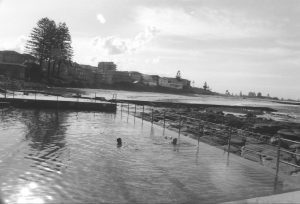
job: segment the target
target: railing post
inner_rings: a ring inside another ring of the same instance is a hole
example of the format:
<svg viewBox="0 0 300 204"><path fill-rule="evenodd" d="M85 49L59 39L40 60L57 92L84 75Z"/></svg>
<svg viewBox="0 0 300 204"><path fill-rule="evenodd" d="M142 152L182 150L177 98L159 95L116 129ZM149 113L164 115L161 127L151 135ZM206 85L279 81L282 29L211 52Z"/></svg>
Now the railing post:
<svg viewBox="0 0 300 204"><path fill-rule="evenodd" d="M228 150L227 148L228 153L228 157L230 153L231 141L232 131L232 127L230 127L229 132L228 145Z"/></svg>
<svg viewBox="0 0 300 204"><path fill-rule="evenodd" d="M262 156L260 153L259 156L260 164L263 165L263 161Z"/></svg>
<svg viewBox="0 0 300 204"><path fill-rule="evenodd" d="M136 105L135 103L135 108L134 117L136 117Z"/></svg>
<svg viewBox="0 0 300 204"><path fill-rule="evenodd" d="M142 123L143 125L144 112L144 105L141 106L143 106L142 111Z"/></svg>
<svg viewBox="0 0 300 204"><path fill-rule="evenodd" d="M120 103L121 109L121 117L122 119L123 107L123 103Z"/></svg>
<svg viewBox="0 0 300 204"><path fill-rule="evenodd" d="M178 133L178 137L180 137L181 131L181 113L179 116L179 126Z"/></svg>
<svg viewBox="0 0 300 204"><path fill-rule="evenodd" d="M204 128L201 128L201 126L199 121L198 128L198 133L199 131L198 136L198 146L199 146L201 134L203 132L200 130Z"/></svg>
<svg viewBox="0 0 300 204"><path fill-rule="evenodd" d="M7 88L5 83L5 91L4 95L5 93L5 99L7 96Z"/></svg>
<svg viewBox="0 0 300 204"><path fill-rule="evenodd" d="M278 145L277 154L276 169L276 179L278 177L279 169L280 157L281 139L280 135L279 133L278 140Z"/></svg>
<svg viewBox="0 0 300 204"><path fill-rule="evenodd" d="M166 111L164 111L163 122L163 127L165 131L165 121Z"/></svg>
<svg viewBox="0 0 300 204"><path fill-rule="evenodd" d="M151 122L153 125L153 107L152 110Z"/></svg>
<svg viewBox="0 0 300 204"><path fill-rule="evenodd" d="M95 104L96 102L96 92L95 94Z"/></svg>
<svg viewBox="0 0 300 204"><path fill-rule="evenodd" d="M127 112L129 116L129 102L128 105Z"/></svg>
<svg viewBox="0 0 300 204"><path fill-rule="evenodd" d="M14 98L14 89L13 91L13 100Z"/></svg>
<svg viewBox="0 0 300 204"><path fill-rule="evenodd" d="M57 96L57 110L58 108L58 94Z"/></svg>

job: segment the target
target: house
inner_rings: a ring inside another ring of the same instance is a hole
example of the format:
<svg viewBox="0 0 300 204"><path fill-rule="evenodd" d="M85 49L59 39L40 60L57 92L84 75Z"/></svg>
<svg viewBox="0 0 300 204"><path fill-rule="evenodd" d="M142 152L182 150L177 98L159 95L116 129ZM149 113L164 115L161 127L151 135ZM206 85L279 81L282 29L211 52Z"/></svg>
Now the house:
<svg viewBox="0 0 300 204"><path fill-rule="evenodd" d="M92 86L96 84L97 76L99 79L99 75L97 75L96 70L97 72L97 67L95 67L88 65L83 65L76 63L63 63L61 66L60 74L60 78L64 80L67 83L73 83L80 84L88 86Z"/></svg>
<svg viewBox="0 0 300 204"><path fill-rule="evenodd" d="M142 82L144 85L151 86L158 86L159 76L157 75L152 75L142 74Z"/></svg>
<svg viewBox="0 0 300 204"><path fill-rule="evenodd" d="M141 82L143 78L142 74L138 72L134 71L131 71L130 73L129 71L129 75L132 81L135 82Z"/></svg>
<svg viewBox="0 0 300 204"><path fill-rule="evenodd" d="M27 62L34 62L35 60L36 59L32 56L27 54L21 54L15 51L0 51L0 63L10 63L19 64L23 64Z"/></svg>
<svg viewBox="0 0 300 204"><path fill-rule="evenodd" d="M31 67L27 67L27 63L34 62L35 60L36 59L32 56L27 54L21 54L17 52L13 51L0 51L0 75L3 75L9 78L20 79L24 80L26 77L27 70Z"/></svg>
<svg viewBox="0 0 300 204"><path fill-rule="evenodd" d="M182 89L190 87L190 81L185 79L177 78L176 78L163 77L159 78L159 86L169 88L178 89Z"/></svg>

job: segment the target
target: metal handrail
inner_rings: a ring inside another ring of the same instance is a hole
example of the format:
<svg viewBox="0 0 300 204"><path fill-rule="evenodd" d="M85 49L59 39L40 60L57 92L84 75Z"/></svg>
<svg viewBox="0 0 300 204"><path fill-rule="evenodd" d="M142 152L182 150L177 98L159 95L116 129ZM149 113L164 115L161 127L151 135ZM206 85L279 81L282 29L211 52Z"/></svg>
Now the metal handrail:
<svg viewBox="0 0 300 204"><path fill-rule="evenodd" d="M222 124L215 123L208 121L207 121L200 119L194 118L187 116L181 115L182 118L185 118L193 120L200 122L206 123L219 126L227 128L231 128L237 131L245 132L246 133L253 134L258 136L267 137L269 138L271 136L261 134L259 133L252 132L247 130L243 130L238 128L236 128ZM180 117L180 115L175 113L166 115L167 116L176 116ZM241 137L243 137L242 135Z"/></svg>
<svg viewBox="0 0 300 204"><path fill-rule="evenodd" d="M280 162L294 167L299 168L300 168L300 166L292 163L281 160L279 160Z"/></svg>
<svg viewBox="0 0 300 204"><path fill-rule="evenodd" d="M280 149L280 151L281 151L294 155L300 156L300 153L292 152L284 149Z"/></svg>
<svg viewBox="0 0 300 204"><path fill-rule="evenodd" d="M236 128L222 124L219 124L187 116L175 113L169 113L166 115L166 111L165 111L163 116L164 120L164 127L165 129L165 124L166 116L176 116L179 117L179 137L180 135L181 122L182 118L184 118L199 122L199 127L201 122L202 123L203 123L215 125L220 127L229 128L230 131L228 141L228 146L227 150L229 155L230 150L231 140L231 135L233 130L238 131L242 133L246 133L262 137L269 137L271 136L264 135L262 134ZM281 147L280 141L286 141L298 144L300 144L300 142L282 138L279 137L279 141L277 151L277 157L272 156L267 154L264 154L258 151L245 147L244 151L247 151L255 153L255 154L260 156L260 159L262 159L262 156L266 156L270 157L274 159L277 158L276 167L276 178L278 175L279 167L279 163L283 163L298 168L300 168L300 166L292 163L281 160L280 159L280 151L285 152L294 155L300 156L300 154L283 149ZM148 114L151 118L151 123L155 122L154 121L155 114L154 113L153 108L151 108L151 113ZM199 136L200 138L200 135L203 135L203 130L204 124L201 124L202 128L201 132L199 128ZM130 111L130 109L129 104L121 104L121 108L123 106L127 106L128 108L128 115ZM239 135L238 136L247 138L247 136L243 136ZM262 141L256 138L255 138L255 140ZM135 109L135 117L136 115L136 107ZM143 109L143 115L144 113L144 107ZM199 142L199 138L198 139Z"/></svg>
<svg viewBox="0 0 300 204"><path fill-rule="evenodd" d="M258 155L263 156L267 156L272 158L275 159L276 157L266 154L264 154L260 152L256 151L252 149L250 149L246 147L245 146L245 150L256 153Z"/></svg>
<svg viewBox="0 0 300 204"><path fill-rule="evenodd" d="M298 141L291 140L283 138L280 138L281 140L294 143L296 144L300 144L300 142Z"/></svg>
<svg viewBox="0 0 300 204"><path fill-rule="evenodd" d="M261 134L259 133L252 132L247 130L243 130L238 128L236 128L222 124L215 123L208 121L207 121L200 119L194 118L187 116L181 115L181 118L185 118L200 122L206 123L214 125L219 126L226 128L231 128L237 131L240 131L245 133L252 134L257 135L255 136L265 137L269 138L271 136ZM170 113L165 116L175 116L180 117L180 114L172 113ZM121 105L124 106L128 106L128 104L126 104L126 105L122 103ZM243 137L247 137L245 136L240 136ZM155 116L155 114L152 115Z"/></svg>

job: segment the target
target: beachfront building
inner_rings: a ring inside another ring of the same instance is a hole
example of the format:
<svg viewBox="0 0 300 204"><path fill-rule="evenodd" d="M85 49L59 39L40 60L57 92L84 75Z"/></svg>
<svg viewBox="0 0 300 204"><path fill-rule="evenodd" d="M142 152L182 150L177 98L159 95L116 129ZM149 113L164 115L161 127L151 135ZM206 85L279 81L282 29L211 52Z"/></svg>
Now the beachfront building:
<svg viewBox="0 0 300 204"><path fill-rule="evenodd" d="M102 73L103 75L103 83L108 84L113 84L113 76L115 73L117 69L117 67L115 63L113 62L99 62L98 65L98 71Z"/></svg>
<svg viewBox="0 0 300 204"><path fill-rule="evenodd" d="M153 86L158 86L158 84L159 76L157 75L152 75L142 74L142 83L145 85L155 87Z"/></svg>
<svg viewBox="0 0 300 204"><path fill-rule="evenodd" d="M24 80L26 78L26 74L31 67L26 65L35 61L35 59L33 56L26 54L21 54L17 52L13 51L0 51L0 75L2 75L9 78L20 79Z"/></svg>
<svg viewBox="0 0 300 204"><path fill-rule="evenodd" d="M113 74L112 82L115 83L131 83L132 81L132 79L131 79L128 71L115 71Z"/></svg>
<svg viewBox="0 0 300 204"><path fill-rule="evenodd" d="M99 62L98 65L98 69L104 72L111 71L116 71L117 69L117 65L113 62Z"/></svg>
<svg viewBox="0 0 300 204"><path fill-rule="evenodd" d="M36 59L32 56L27 54L21 54L15 51L0 51L0 63L4 63L21 64L25 64L27 62L34 62L35 60Z"/></svg>
<svg viewBox="0 0 300 204"><path fill-rule="evenodd" d="M92 86L96 84L97 83L96 80L98 76L99 79L99 77L96 71L97 71L97 67L95 67L88 65L81 65L77 63L66 63L61 65L60 76L60 78L64 80L65 83L70 84L75 84L87 86Z"/></svg>
<svg viewBox="0 0 300 204"><path fill-rule="evenodd" d="M168 88L179 89L189 88L190 86L190 81L185 79L179 78L172 78L166 77L162 77L158 79L159 83L159 86Z"/></svg>
<svg viewBox="0 0 300 204"><path fill-rule="evenodd" d="M128 73L130 74L129 75L131 79L134 83L138 83L142 81L143 77L141 73L140 72L132 71Z"/></svg>

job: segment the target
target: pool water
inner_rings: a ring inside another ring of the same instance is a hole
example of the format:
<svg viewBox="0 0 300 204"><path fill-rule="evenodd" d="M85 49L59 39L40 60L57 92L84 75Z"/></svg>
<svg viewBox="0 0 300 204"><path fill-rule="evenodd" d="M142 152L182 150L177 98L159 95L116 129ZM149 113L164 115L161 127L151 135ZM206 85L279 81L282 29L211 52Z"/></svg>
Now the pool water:
<svg viewBox="0 0 300 204"><path fill-rule="evenodd" d="M0 194L4 203L168 203L213 203L237 200L298 189L298 185L282 178L274 184L274 171L234 155L229 156L221 150L194 140L183 136L178 137L178 133L162 129L162 128L124 113L111 114L105 113L38 110L9 109L2 111L0 119ZM174 137L179 139L178 145L174 146L170 143ZM120 137L123 142L122 146L117 146L116 140Z"/></svg>

